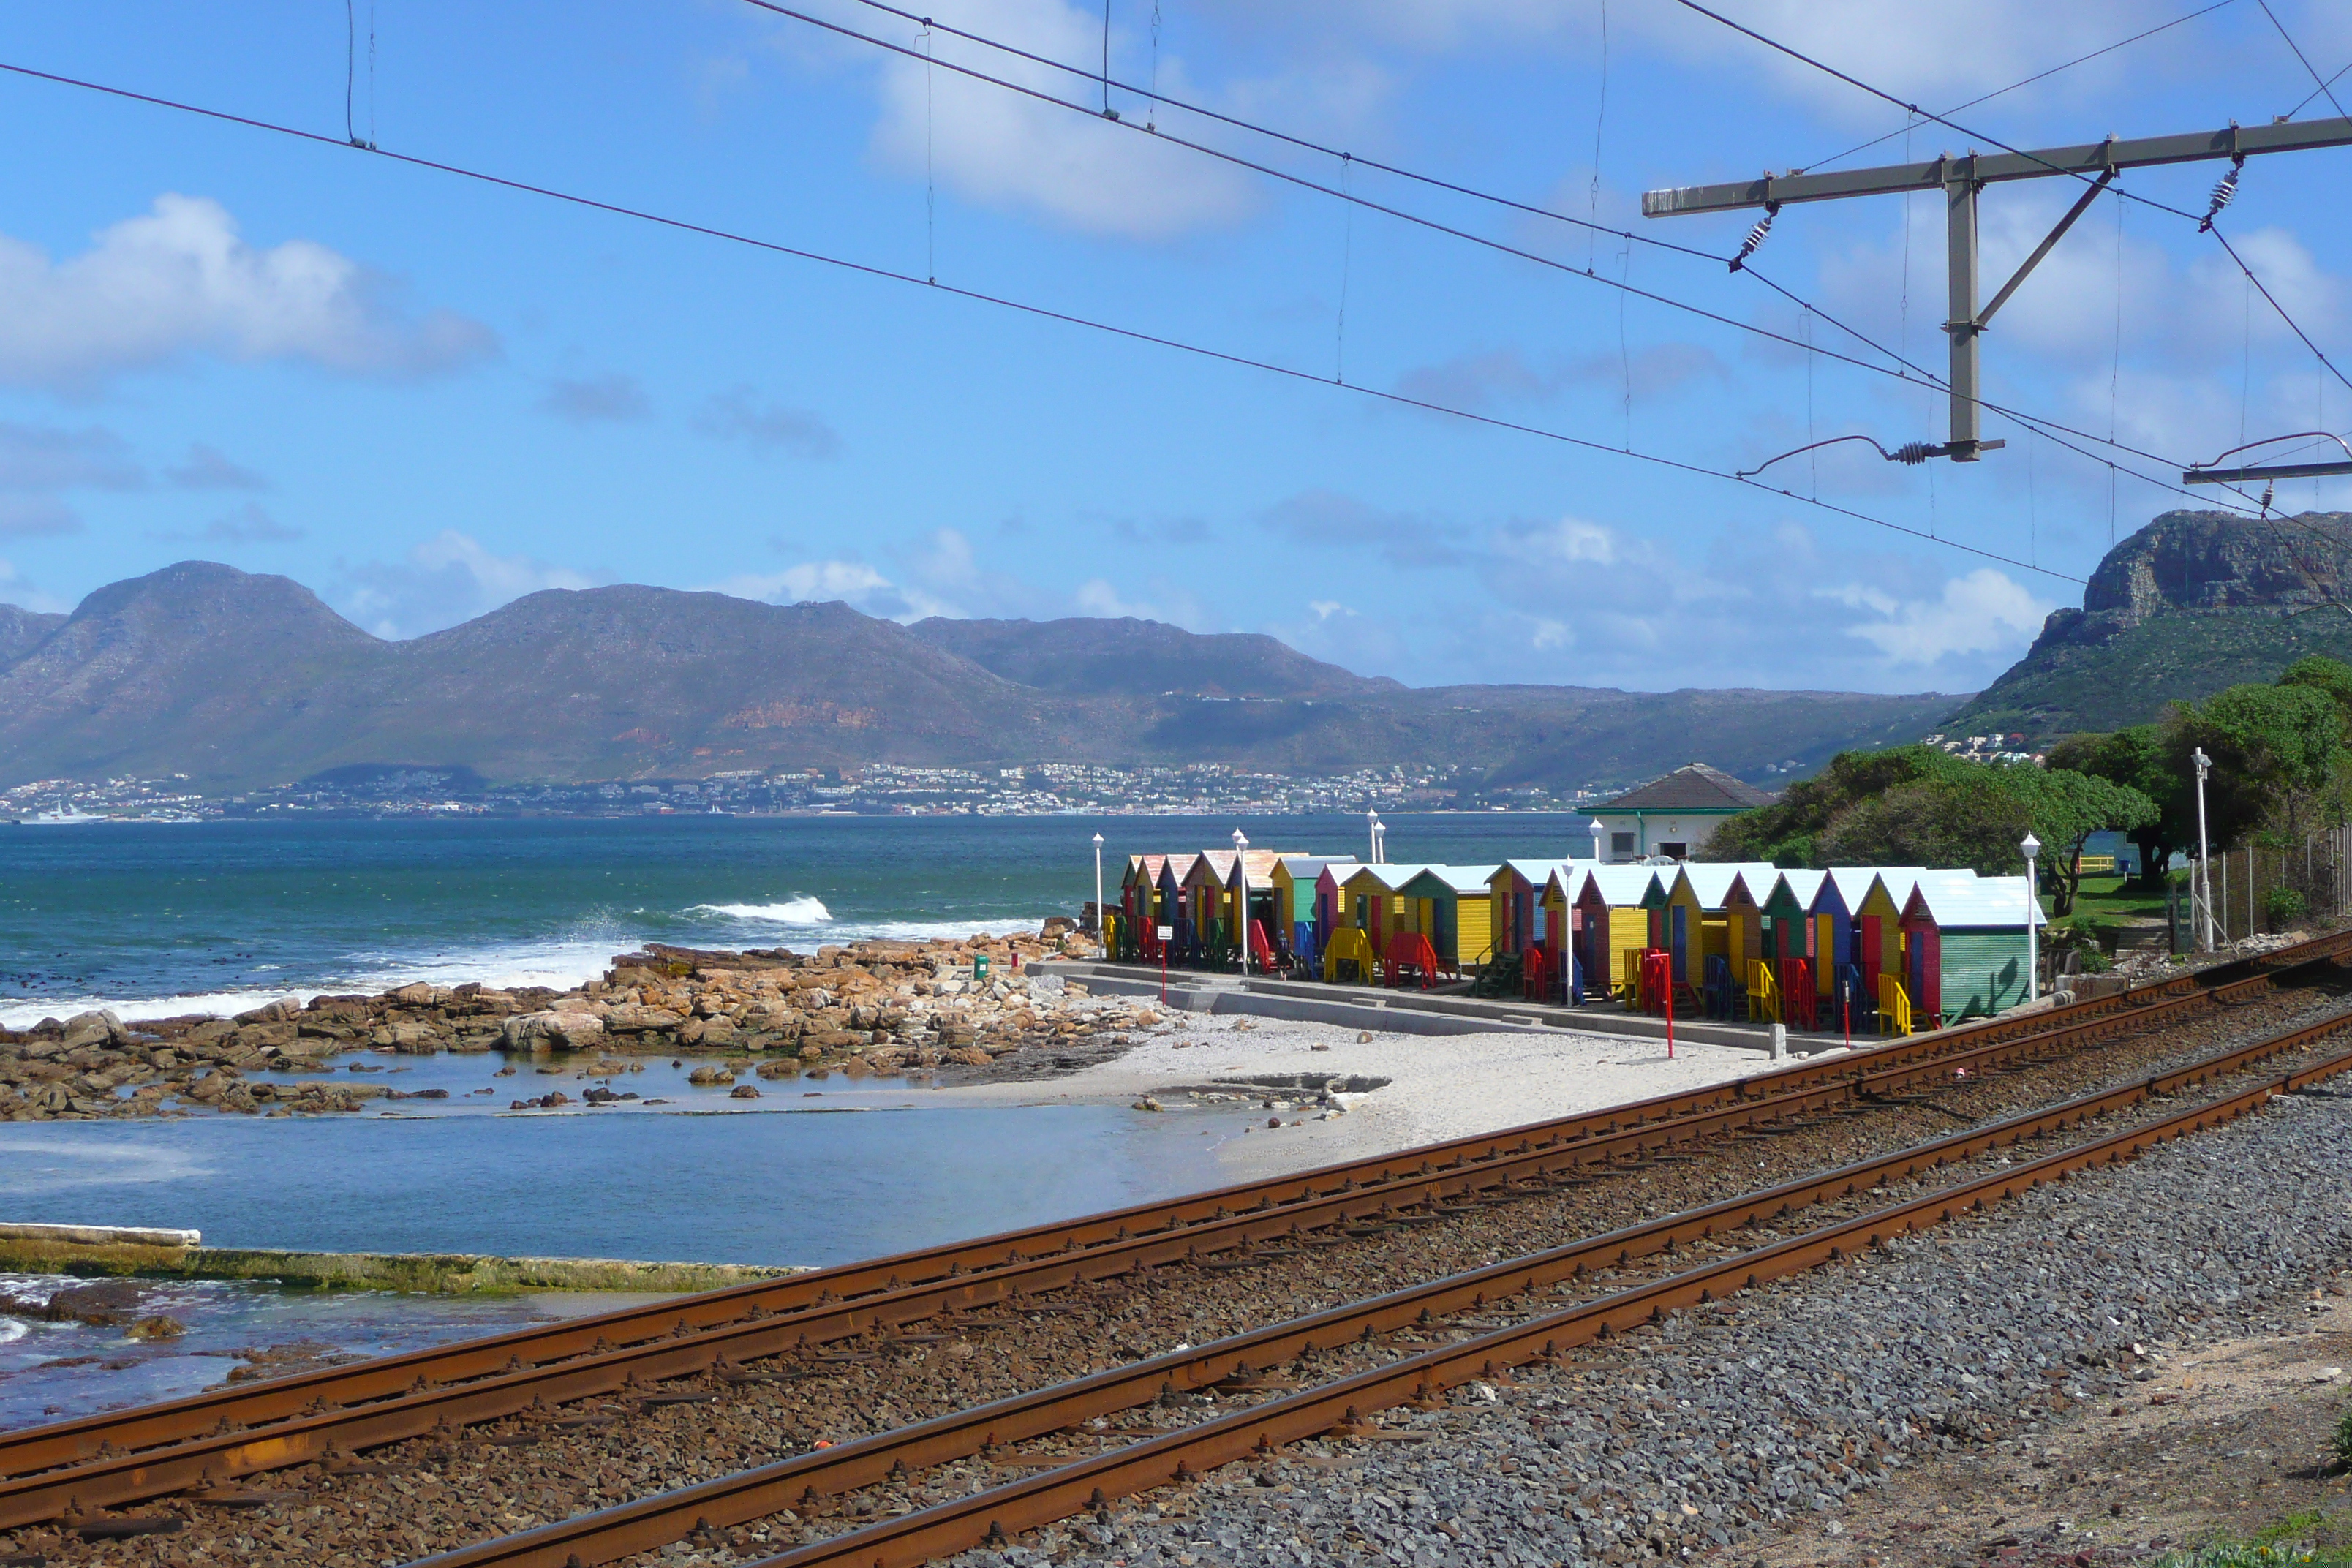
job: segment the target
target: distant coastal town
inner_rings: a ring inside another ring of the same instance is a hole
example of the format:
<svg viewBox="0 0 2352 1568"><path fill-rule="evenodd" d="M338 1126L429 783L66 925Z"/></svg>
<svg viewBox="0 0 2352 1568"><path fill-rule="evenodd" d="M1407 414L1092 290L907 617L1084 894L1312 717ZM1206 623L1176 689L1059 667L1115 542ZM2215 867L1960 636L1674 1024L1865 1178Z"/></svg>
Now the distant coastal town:
<svg viewBox="0 0 2352 1568"><path fill-rule="evenodd" d="M1051 763L979 769L870 763L859 767L728 771L699 779L607 781L574 784L490 784L464 768L355 768L276 787L215 795L197 789L187 776L36 781L0 794L0 822L47 825L104 820L169 822L326 816L625 817L670 815L770 816L847 815L985 816L1249 814L1258 816L1387 810L1562 811L1605 798L1631 781L1600 781L1570 790L1487 784L1477 772L1453 766L1364 769L1332 775L1288 775L1243 770L1221 763L1129 767Z"/></svg>

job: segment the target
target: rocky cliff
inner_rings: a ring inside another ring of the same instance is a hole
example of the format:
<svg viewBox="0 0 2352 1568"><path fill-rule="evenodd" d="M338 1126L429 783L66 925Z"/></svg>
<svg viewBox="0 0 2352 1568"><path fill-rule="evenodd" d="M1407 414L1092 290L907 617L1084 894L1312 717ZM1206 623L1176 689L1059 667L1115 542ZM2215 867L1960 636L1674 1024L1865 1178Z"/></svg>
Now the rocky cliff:
<svg viewBox="0 0 2352 1568"><path fill-rule="evenodd" d="M2352 555L2352 514L2335 512L2260 520L2222 512L2179 511L2161 515L2111 550L2086 584L2083 608L2054 611L2025 657L1947 721L1947 727L1969 732L2018 731L2038 745L2078 730L2107 730L2155 719L2168 702L2199 700L2231 684L2269 679L2296 658L2314 652L2352 660L2352 612L2344 605L2343 584Z"/></svg>

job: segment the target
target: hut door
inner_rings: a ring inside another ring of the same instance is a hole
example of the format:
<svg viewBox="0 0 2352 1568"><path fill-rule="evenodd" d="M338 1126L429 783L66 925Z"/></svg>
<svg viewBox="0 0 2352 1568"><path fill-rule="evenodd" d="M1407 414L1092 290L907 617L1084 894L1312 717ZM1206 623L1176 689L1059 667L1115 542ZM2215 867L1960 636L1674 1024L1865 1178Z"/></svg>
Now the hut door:
<svg viewBox="0 0 2352 1568"><path fill-rule="evenodd" d="M1880 917L1866 915L1858 918L1861 933L1862 963L1864 985L1870 985L1873 977L1882 970L1882 939Z"/></svg>
<svg viewBox="0 0 2352 1568"><path fill-rule="evenodd" d="M1674 973L1678 979L1687 977L1686 953L1688 938L1688 906L1675 903L1670 909L1672 962Z"/></svg>

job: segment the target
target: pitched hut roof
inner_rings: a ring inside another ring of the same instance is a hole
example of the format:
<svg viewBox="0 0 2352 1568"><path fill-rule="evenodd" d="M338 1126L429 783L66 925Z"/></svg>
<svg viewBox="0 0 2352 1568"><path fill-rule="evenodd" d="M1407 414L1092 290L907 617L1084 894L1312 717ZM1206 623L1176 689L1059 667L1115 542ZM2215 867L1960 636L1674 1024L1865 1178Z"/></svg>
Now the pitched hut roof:
<svg viewBox="0 0 2352 1568"><path fill-rule="evenodd" d="M1931 872L1921 878L1904 905L1906 916L1914 908L1925 909L1941 929L2023 929L2029 903L2024 876L1984 878L1967 872L1954 874ZM2030 904L2034 923L2038 926L2048 923L2036 898Z"/></svg>
<svg viewBox="0 0 2352 1568"><path fill-rule="evenodd" d="M1706 763L1693 763L1590 809L1600 813L1630 810L1658 811L1741 811L1769 804L1773 796Z"/></svg>
<svg viewBox="0 0 2352 1568"><path fill-rule="evenodd" d="M1790 897L1800 909L1811 911L1823 884L1831 874L1826 871L1804 868L1780 870L1759 900L1759 904L1770 902L1778 887L1784 883L1788 886Z"/></svg>
<svg viewBox="0 0 2352 1568"><path fill-rule="evenodd" d="M1678 871L1676 882L1687 882L1702 910L1721 910L1734 884L1743 885L1751 899L1759 903L1768 895L1780 872L1769 863L1685 863Z"/></svg>
<svg viewBox="0 0 2352 1568"><path fill-rule="evenodd" d="M1430 881L1458 897L1488 894L1489 880L1498 868L1433 864L1425 866L1401 890L1418 896L1429 895L1412 891L1420 882Z"/></svg>

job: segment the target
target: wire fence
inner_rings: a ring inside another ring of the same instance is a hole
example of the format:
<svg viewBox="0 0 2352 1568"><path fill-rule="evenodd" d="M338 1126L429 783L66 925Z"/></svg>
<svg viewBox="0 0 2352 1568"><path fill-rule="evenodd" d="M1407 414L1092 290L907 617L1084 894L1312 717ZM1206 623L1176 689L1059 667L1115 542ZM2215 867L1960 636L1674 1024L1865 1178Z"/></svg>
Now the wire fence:
<svg viewBox="0 0 2352 1568"><path fill-rule="evenodd" d="M2282 933L2317 921L2334 923L2352 917L2352 826L2307 837L2299 847L2252 846L2213 855L2201 867L2192 860L2183 899L2175 900L2174 951L2194 951L2207 943L2223 947L2254 936Z"/></svg>

